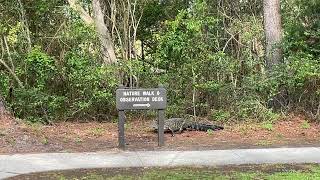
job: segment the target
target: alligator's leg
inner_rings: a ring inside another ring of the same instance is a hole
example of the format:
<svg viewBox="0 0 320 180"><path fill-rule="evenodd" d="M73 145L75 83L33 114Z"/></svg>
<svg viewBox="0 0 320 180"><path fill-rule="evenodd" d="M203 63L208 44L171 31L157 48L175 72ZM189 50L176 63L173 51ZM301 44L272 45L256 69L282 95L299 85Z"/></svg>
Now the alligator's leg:
<svg viewBox="0 0 320 180"><path fill-rule="evenodd" d="M173 138L174 136L175 135L173 130L172 129L168 129L171 131L172 135Z"/></svg>
<svg viewBox="0 0 320 180"><path fill-rule="evenodd" d="M181 127L178 131L179 135L180 134L183 132L183 128Z"/></svg>

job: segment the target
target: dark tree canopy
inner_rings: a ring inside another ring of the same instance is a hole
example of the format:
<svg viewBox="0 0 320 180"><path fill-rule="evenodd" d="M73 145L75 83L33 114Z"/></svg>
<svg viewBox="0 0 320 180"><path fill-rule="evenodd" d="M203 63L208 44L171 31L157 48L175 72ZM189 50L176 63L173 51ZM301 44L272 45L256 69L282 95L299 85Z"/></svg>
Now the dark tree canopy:
<svg viewBox="0 0 320 180"><path fill-rule="evenodd" d="M169 105L167 111L167 117L175 117L187 114L207 117L213 120L243 120L250 119L271 121L277 118L279 113L302 112L315 119L320 118L320 99L319 95L320 59L320 5L318 0L244 0L240 1L228 0L99 0L28 0L0 0L0 98L0 111L3 103L18 117L29 121L48 123L52 121L81 119L90 120L112 120L116 114L114 94L118 85L123 84L129 88L146 87L155 87L160 83L164 84L168 91Z"/></svg>

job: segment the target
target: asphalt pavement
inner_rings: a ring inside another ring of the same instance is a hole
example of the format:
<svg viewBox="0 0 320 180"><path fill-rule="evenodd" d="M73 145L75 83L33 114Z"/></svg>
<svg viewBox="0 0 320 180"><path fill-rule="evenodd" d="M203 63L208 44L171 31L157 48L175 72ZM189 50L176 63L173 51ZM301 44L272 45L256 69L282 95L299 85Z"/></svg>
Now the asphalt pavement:
<svg viewBox="0 0 320 180"><path fill-rule="evenodd" d="M64 170L90 168L111 168L134 167L166 167L189 166L218 166L229 165L252 164L281 164L310 163L320 163L320 147L307 147L303 148L278 148L256 149L244 149L222 150L190 151L125 151L103 152L77 153L52 153L0 155L0 179L2 179L22 174L56 170Z"/></svg>

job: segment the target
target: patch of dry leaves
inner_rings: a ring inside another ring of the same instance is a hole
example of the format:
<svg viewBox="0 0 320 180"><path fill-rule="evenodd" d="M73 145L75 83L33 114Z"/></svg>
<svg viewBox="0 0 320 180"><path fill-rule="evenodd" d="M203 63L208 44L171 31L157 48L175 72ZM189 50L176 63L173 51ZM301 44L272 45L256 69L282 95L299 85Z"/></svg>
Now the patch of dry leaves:
<svg viewBox="0 0 320 180"><path fill-rule="evenodd" d="M128 149L133 150L194 150L217 149L246 148L275 147L316 146L320 144L319 138L320 136L320 125L317 123L309 123L307 128L303 126L306 122L304 116L292 116L272 124L272 130L264 128L258 123L233 123L226 125L224 130L211 132L186 131L173 137L169 134L165 134L165 147L161 148L157 147L157 134L151 131L149 127L150 121L144 120L139 120L129 121L126 125L126 140ZM63 122L47 126L39 125L35 124L31 125L20 121L16 121L11 118L7 117L0 120L0 153L20 153L43 152L75 152L104 151L117 150L118 131L116 123L106 123L90 122L86 123L72 122Z"/></svg>

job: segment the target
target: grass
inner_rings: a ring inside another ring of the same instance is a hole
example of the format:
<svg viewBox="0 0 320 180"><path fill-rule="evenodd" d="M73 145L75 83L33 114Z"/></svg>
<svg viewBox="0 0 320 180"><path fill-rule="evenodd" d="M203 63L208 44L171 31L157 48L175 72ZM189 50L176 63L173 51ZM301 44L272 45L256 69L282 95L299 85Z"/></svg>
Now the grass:
<svg viewBox="0 0 320 180"><path fill-rule="evenodd" d="M132 128L132 124L130 122L126 122L124 126L126 130Z"/></svg>
<svg viewBox="0 0 320 180"><path fill-rule="evenodd" d="M2 136L6 136L6 134L4 130L0 129L0 138Z"/></svg>
<svg viewBox="0 0 320 180"><path fill-rule="evenodd" d="M62 141L65 143L66 143L70 140L66 137L64 137Z"/></svg>
<svg viewBox="0 0 320 180"><path fill-rule="evenodd" d="M26 125L34 132L38 134L41 134L41 132L43 125L39 123L36 123L26 122Z"/></svg>
<svg viewBox="0 0 320 180"><path fill-rule="evenodd" d="M70 179L89 180L101 180L105 179L116 180L128 180L132 179L147 180L151 179L155 180L160 179L176 180L193 179L215 179L219 180L236 179L244 180L251 179L268 179L272 180L277 179L286 180L315 179L320 179L320 165L301 164L301 165L295 164L297 165L247 165L233 166L210 168L206 167L202 168L182 167L178 168L137 168L115 169L78 170L63 172L54 172L24 175L20 176L21 179L45 179L48 177L55 179L65 180Z"/></svg>
<svg viewBox="0 0 320 180"><path fill-rule="evenodd" d="M16 139L15 139L11 137L9 138L7 138L6 141L8 143L11 145L15 145L16 143Z"/></svg>
<svg viewBox="0 0 320 180"><path fill-rule="evenodd" d="M83 141L80 137L76 137L74 141L75 141L75 143L79 144L83 142Z"/></svg>
<svg viewBox="0 0 320 180"><path fill-rule="evenodd" d="M308 123L309 122L304 120L302 124L301 125L302 128L305 129L309 129L310 128L310 124Z"/></svg>
<svg viewBox="0 0 320 180"><path fill-rule="evenodd" d="M279 133L277 133L276 136L276 138L280 140L284 138L283 134Z"/></svg>
<svg viewBox="0 0 320 180"><path fill-rule="evenodd" d="M274 130L273 125L273 124L269 122L266 122L262 124L261 127L266 130L271 131L273 131Z"/></svg>
<svg viewBox="0 0 320 180"><path fill-rule="evenodd" d="M266 140L260 140L260 141L256 143L256 145L263 146L268 146L274 144L270 141Z"/></svg>
<svg viewBox="0 0 320 180"><path fill-rule="evenodd" d="M45 145L49 144L49 142L47 137L43 137L41 141L42 144Z"/></svg>
<svg viewBox="0 0 320 180"><path fill-rule="evenodd" d="M212 129L208 129L207 132L207 134L211 136L212 134L213 136L214 131Z"/></svg>
<svg viewBox="0 0 320 180"><path fill-rule="evenodd" d="M91 134L93 134L95 136L102 136L105 131L104 129L100 127L96 127L96 128L91 129Z"/></svg>
<svg viewBox="0 0 320 180"><path fill-rule="evenodd" d="M255 130L257 129L257 125L255 124L244 124L239 127L239 133L240 131L241 135L246 136L251 132L249 131Z"/></svg>

